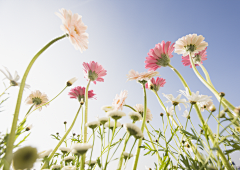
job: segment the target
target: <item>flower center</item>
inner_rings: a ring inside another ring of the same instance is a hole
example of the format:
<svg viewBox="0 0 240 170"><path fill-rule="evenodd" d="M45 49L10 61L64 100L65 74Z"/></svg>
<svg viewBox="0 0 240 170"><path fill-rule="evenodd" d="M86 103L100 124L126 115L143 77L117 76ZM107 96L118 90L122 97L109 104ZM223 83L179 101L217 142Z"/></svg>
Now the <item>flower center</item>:
<svg viewBox="0 0 240 170"><path fill-rule="evenodd" d="M13 86L17 86L18 84L18 83L12 80L11 79L10 84Z"/></svg>
<svg viewBox="0 0 240 170"><path fill-rule="evenodd" d="M191 44L186 46L185 47L186 51L193 52L196 50L196 45L195 44Z"/></svg>
<svg viewBox="0 0 240 170"><path fill-rule="evenodd" d="M23 157L23 160L26 161L32 160L31 159L32 155L33 156L31 152L26 153Z"/></svg>
<svg viewBox="0 0 240 170"><path fill-rule="evenodd" d="M201 56L197 54L194 58L193 56L193 62L196 64L201 62Z"/></svg>
<svg viewBox="0 0 240 170"><path fill-rule="evenodd" d="M81 34L80 33L77 28L76 26L74 29L74 30L77 35Z"/></svg>
<svg viewBox="0 0 240 170"><path fill-rule="evenodd" d="M35 105L39 105L43 102L42 101L39 97L35 97L33 98L32 99L32 103L34 103Z"/></svg>
<svg viewBox="0 0 240 170"><path fill-rule="evenodd" d="M88 73L88 77L91 81L95 81L98 77L98 74L94 71L90 70Z"/></svg>
<svg viewBox="0 0 240 170"><path fill-rule="evenodd" d="M168 55L163 53L162 55L161 53L161 58L159 58L157 59L157 63L156 64L164 67L168 66L170 63L170 59Z"/></svg>

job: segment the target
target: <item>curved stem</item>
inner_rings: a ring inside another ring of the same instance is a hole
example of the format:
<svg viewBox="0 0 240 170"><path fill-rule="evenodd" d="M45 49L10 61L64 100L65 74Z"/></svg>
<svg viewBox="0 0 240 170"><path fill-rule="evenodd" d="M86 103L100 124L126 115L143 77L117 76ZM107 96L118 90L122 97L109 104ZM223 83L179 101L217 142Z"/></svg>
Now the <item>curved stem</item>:
<svg viewBox="0 0 240 170"><path fill-rule="evenodd" d="M123 169L125 170L129 159L130 159L131 155L131 153L136 143L137 139L136 138L131 149L129 153L129 155L127 159L126 161L125 159L125 164Z"/></svg>
<svg viewBox="0 0 240 170"><path fill-rule="evenodd" d="M124 158L123 154L125 151L127 143L130 137L129 133L127 133L127 135L125 139L123 149L121 154L120 157L117 170L121 170L123 158Z"/></svg>
<svg viewBox="0 0 240 170"><path fill-rule="evenodd" d="M65 134L61 139L57 145L51 153L50 156L48 156L47 160L50 161L59 147L60 147L62 143L65 139L69 133L72 129L74 125L79 114L80 110L82 106L81 104L80 106L71 125ZM47 164L46 162L45 162L41 169L42 169L46 168Z"/></svg>
<svg viewBox="0 0 240 170"><path fill-rule="evenodd" d="M5 92L13 85L10 85L10 86L6 88L0 96L1 97L4 93L5 95Z"/></svg>
<svg viewBox="0 0 240 170"><path fill-rule="evenodd" d="M15 137L15 135L17 124L22 98L23 91L25 86L25 82L32 66L38 57L50 46L57 41L67 36L67 34L66 34L57 38L56 38L43 47L33 58L29 64L24 74L21 82L17 101L14 115L12 125L10 134L8 140L6 150L4 165L4 170L9 170L12 158L12 153Z"/></svg>

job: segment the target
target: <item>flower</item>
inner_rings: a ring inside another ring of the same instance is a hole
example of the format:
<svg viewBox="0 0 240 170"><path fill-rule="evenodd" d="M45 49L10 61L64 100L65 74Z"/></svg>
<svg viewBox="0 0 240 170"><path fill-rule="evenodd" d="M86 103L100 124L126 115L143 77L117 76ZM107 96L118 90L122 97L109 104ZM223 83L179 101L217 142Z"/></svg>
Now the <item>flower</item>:
<svg viewBox="0 0 240 170"><path fill-rule="evenodd" d="M64 154L71 152L71 149L66 147L60 147L59 150L62 150L60 151Z"/></svg>
<svg viewBox="0 0 240 170"><path fill-rule="evenodd" d="M217 118L224 118L225 116L225 111L223 110L221 111L220 112L217 116Z"/></svg>
<svg viewBox="0 0 240 170"><path fill-rule="evenodd" d="M137 72L132 69L133 70L130 70L128 75L127 76L128 80L126 81L134 80L139 81L143 81L143 80L147 81L153 77L156 76L160 76L159 73L160 72L154 71L149 71L146 73L147 72L139 73Z"/></svg>
<svg viewBox="0 0 240 170"><path fill-rule="evenodd" d="M174 107L172 105L169 109L168 107L166 108L168 116L173 116L175 114L174 109Z"/></svg>
<svg viewBox="0 0 240 170"><path fill-rule="evenodd" d="M123 156L125 160L129 158L133 157L133 154L130 154L126 152L123 152Z"/></svg>
<svg viewBox="0 0 240 170"><path fill-rule="evenodd" d="M114 127L115 122L114 121L110 121L110 125L109 126L109 122L106 122L104 126L105 128L109 128L108 127L112 130ZM117 128L121 126L121 123L119 122L117 122L116 127Z"/></svg>
<svg viewBox="0 0 240 170"><path fill-rule="evenodd" d="M65 166L60 170L76 170L76 167L74 166Z"/></svg>
<svg viewBox="0 0 240 170"><path fill-rule="evenodd" d="M111 111L107 112L107 116L112 118L113 119L117 120L123 117L123 116L127 116L126 115L124 112L116 110Z"/></svg>
<svg viewBox="0 0 240 170"><path fill-rule="evenodd" d="M89 122L84 125L88 127L90 127L88 128L94 129L99 126L100 126L100 122L98 121L91 121L93 122Z"/></svg>
<svg viewBox="0 0 240 170"><path fill-rule="evenodd" d="M178 105L178 108L180 112L181 108L179 104L180 103L182 103L185 107L186 109L187 107L186 101L187 103L186 99L180 99L182 95L180 93L175 99L172 94L165 95L167 94L162 93L164 97L165 97L169 100L166 102L173 102L171 103L175 106Z"/></svg>
<svg viewBox="0 0 240 170"><path fill-rule="evenodd" d="M88 34L84 31L86 31L87 27L82 21L82 16L78 15L77 13L73 14L72 13L69 9L67 12L67 10L63 8L58 11L60 11L60 15L59 13L55 13L62 21L63 25L60 27L64 32L68 34L69 37L71 42L74 46L76 50L80 49L80 52L82 52L87 49L88 49Z"/></svg>
<svg viewBox="0 0 240 170"><path fill-rule="evenodd" d="M77 155L81 155L85 154L88 150L88 149L92 148L92 145L85 143L76 143L72 145L72 152L71 150L72 153Z"/></svg>
<svg viewBox="0 0 240 170"><path fill-rule="evenodd" d="M136 104L138 105L134 106L134 109L141 114L142 118L143 117L144 107L142 104ZM149 108L147 108L146 118L146 122L151 121L152 121L152 117L153 117Z"/></svg>
<svg viewBox="0 0 240 170"><path fill-rule="evenodd" d="M91 61L89 64L84 62L83 61L83 66L84 76L87 80L88 82L89 80L93 81L94 84L96 84L96 81L103 82L105 81L103 80L105 79L101 78L107 74L106 72L108 72L102 67L103 66L97 63L98 62Z"/></svg>
<svg viewBox="0 0 240 170"><path fill-rule="evenodd" d="M210 106L214 104L213 103L211 100L207 102L203 105L204 104L199 104L202 112L204 111L204 109L209 110L210 110Z"/></svg>
<svg viewBox="0 0 240 170"><path fill-rule="evenodd" d="M206 55L207 57L206 52L207 46L206 48L198 53L197 52L193 58L192 56L193 60L194 64L195 62L195 66L199 66L198 63L204 64L203 63L203 61L207 60ZM182 62L184 66L189 66L190 64L190 68L192 68L191 61L190 63L189 55L185 56L182 56Z"/></svg>
<svg viewBox="0 0 240 170"><path fill-rule="evenodd" d="M61 165L52 165L50 169L51 170L60 170L61 169Z"/></svg>
<svg viewBox="0 0 240 170"><path fill-rule="evenodd" d="M69 98L73 98L78 99L78 100L80 103L82 98L84 102L85 100L85 87L78 86L76 87L71 89L69 93L67 94L71 97ZM88 97L89 99L93 98L96 99L94 96L97 94L94 94L93 90L89 90L88 93Z"/></svg>
<svg viewBox="0 0 240 170"><path fill-rule="evenodd" d="M187 143L185 144L185 148L188 152L192 152L192 151L191 147L189 143Z"/></svg>
<svg viewBox="0 0 240 170"><path fill-rule="evenodd" d="M162 88L166 82L166 80L162 78L157 77L156 80L153 78L149 80L148 81L145 85L146 88L152 90L153 90L157 92L161 86Z"/></svg>
<svg viewBox="0 0 240 170"><path fill-rule="evenodd" d="M7 73L5 73L1 68L0 70L6 77L3 79L8 79L10 82L11 86L20 86L20 82L16 82L20 79L20 77L17 72L18 71L15 71L14 76L12 76L7 68L8 67L4 67ZM26 84L25 83L25 88L30 88L30 85Z"/></svg>
<svg viewBox="0 0 240 170"><path fill-rule="evenodd" d="M27 146L22 148L21 148L16 151L13 155L13 165L14 169L31 169L38 156L37 151L37 149L29 146Z"/></svg>
<svg viewBox="0 0 240 170"><path fill-rule="evenodd" d="M45 104L49 101L47 96L46 94L42 94L39 90L37 90L33 92L27 97L26 102L28 104L36 106L34 107L37 108L42 105L45 105L46 106L50 104ZM42 107L40 107L39 110L40 112L42 109Z"/></svg>
<svg viewBox="0 0 240 170"><path fill-rule="evenodd" d="M52 149L48 149L50 150L41 151L43 152L38 153L38 157L41 158L48 157L48 156L52 151Z"/></svg>
<svg viewBox="0 0 240 170"><path fill-rule="evenodd" d="M161 67L161 66L164 67L168 66L170 63L170 58L174 57L173 56L172 53L174 49L174 42L170 47L171 41L167 41L166 44L163 40L161 43L156 44L154 48L149 50L148 57L146 57L145 64L146 62L145 68L150 70L154 70L154 71Z"/></svg>
<svg viewBox="0 0 240 170"><path fill-rule="evenodd" d="M107 117L100 117L102 118L98 118L98 120L103 126L107 121L108 123L109 118Z"/></svg>
<svg viewBox="0 0 240 170"><path fill-rule="evenodd" d="M114 110L114 107L112 106L104 106L100 108L106 112L113 110Z"/></svg>
<svg viewBox="0 0 240 170"><path fill-rule="evenodd" d="M205 49L208 45L208 43L202 40L206 39L201 35L197 36L197 34L189 34L177 40L175 46L174 44L175 50L175 52L178 54L183 54L184 57L190 53L195 54Z"/></svg>
<svg viewBox="0 0 240 170"><path fill-rule="evenodd" d="M142 120L142 116L137 112L131 112L127 115L135 122L135 121L139 121Z"/></svg>
<svg viewBox="0 0 240 170"><path fill-rule="evenodd" d="M73 78L68 81L67 82L67 86L73 86L71 85L77 81L77 78L75 77Z"/></svg>
<svg viewBox="0 0 240 170"><path fill-rule="evenodd" d="M27 131L31 130L33 127L32 123L31 125L28 126L24 129Z"/></svg>
<svg viewBox="0 0 240 170"><path fill-rule="evenodd" d="M116 110L117 110L121 109L122 111L123 106L125 103L126 98L127 98L128 93L125 89L124 91L121 91L120 95L116 94L116 96L112 104L115 109Z"/></svg>
<svg viewBox="0 0 240 170"><path fill-rule="evenodd" d="M64 158L64 161L69 162L73 161L75 158L74 156L68 156Z"/></svg>
<svg viewBox="0 0 240 170"><path fill-rule="evenodd" d="M186 110L185 110L182 116L188 119L190 118L189 112Z"/></svg>
<svg viewBox="0 0 240 170"><path fill-rule="evenodd" d="M133 135L136 139L143 138L143 134L140 128L134 124L132 123L128 123L124 124L125 129L127 130L130 136Z"/></svg>
<svg viewBox="0 0 240 170"><path fill-rule="evenodd" d="M90 160L86 161L85 160L85 164L89 165L91 167L92 167L98 162L95 160L91 160L91 163ZM90 162L90 165L89 164Z"/></svg>

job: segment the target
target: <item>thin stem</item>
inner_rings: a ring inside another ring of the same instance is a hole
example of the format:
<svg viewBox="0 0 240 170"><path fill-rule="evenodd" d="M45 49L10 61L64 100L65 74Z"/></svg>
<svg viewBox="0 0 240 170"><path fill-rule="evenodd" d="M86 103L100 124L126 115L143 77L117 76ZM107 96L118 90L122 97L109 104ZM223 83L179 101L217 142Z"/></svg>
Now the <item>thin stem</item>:
<svg viewBox="0 0 240 170"><path fill-rule="evenodd" d="M121 170L123 158L124 158L123 154L125 151L127 143L130 137L129 133L127 133L127 135L125 139L123 149L120 156L117 170Z"/></svg>
<svg viewBox="0 0 240 170"><path fill-rule="evenodd" d="M122 138L119 143L114 152L109 160L110 161L111 161L113 157L120 145L123 140L123 139L126 135L128 133L125 132L124 136Z"/></svg>
<svg viewBox="0 0 240 170"><path fill-rule="evenodd" d="M129 155L127 159L125 160L125 164L123 169L125 170L126 169L126 165L127 165L129 158L130 160L131 154L131 153L136 143L137 139L136 138L129 153Z"/></svg>
<svg viewBox="0 0 240 170"><path fill-rule="evenodd" d="M93 129L92 128L93 132L93 143L90 157L89 164L89 168L91 164L91 160L94 146L95 138L95 130Z"/></svg>
<svg viewBox="0 0 240 170"><path fill-rule="evenodd" d="M6 88L0 96L1 97L4 93L5 95L5 93L12 85L10 83L10 86Z"/></svg>

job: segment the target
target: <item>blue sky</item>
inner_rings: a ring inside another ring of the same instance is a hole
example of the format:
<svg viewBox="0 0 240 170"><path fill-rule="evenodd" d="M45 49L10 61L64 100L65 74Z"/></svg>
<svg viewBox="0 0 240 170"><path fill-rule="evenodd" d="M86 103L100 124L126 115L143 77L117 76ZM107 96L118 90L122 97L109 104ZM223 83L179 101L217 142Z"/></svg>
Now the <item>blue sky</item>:
<svg viewBox="0 0 240 170"><path fill-rule="evenodd" d="M111 104L116 94L119 94L121 90L128 90L129 94L126 103L133 106L137 104L143 103L142 87L134 81L127 82L126 76L129 70L133 69L140 72L146 71L144 63L148 51L163 40L173 42L185 35L194 33L204 36L209 45L207 51L207 59L203 64L210 74L213 83L218 91L226 92L226 97L234 106L239 106L240 84L238 77L240 70L238 52L238 45L240 37L239 31L240 1L207 1L167 0L163 1L151 0L120 0L104 0L38 1L1 1L0 3L0 18L1 22L0 35L0 56L1 66L7 66L12 73L16 70L22 76L29 62L36 52L52 39L63 34L60 28L61 21L54 13L63 7L81 15L84 24L88 26L87 32L89 36L89 49L82 53L74 49L68 39L61 40L48 49L35 63L27 79L27 83L31 85L31 90L39 90L46 93L51 99L63 89L66 81L75 76L79 78L75 85L86 86L87 82L83 77L82 62L97 61L107 70L107 75L104 79L104 83L91 84L90 88L97 94L97 100L90 100L89 121L94 121L96 116L105 116L100 106ZM42 112L36 111L29 117L28 122L34 126L31 135L26 143L38 147L39 151L54 147L56 143L49 135L57 132L64 133L63 121L71 122L78 108L78 102L70 99L67 95L69 88L64 93L53 102L48 108L43 108ZM200 81L195 75L192 69L182 66L181 56L174 53L170 63L183 75L193 92L200 91L201 94L210 95L217 107L218 103L212 94ZM161 68L157 70L167 83L158 93L164 102L165 100L161 93L177 95L179 90L183 88L181 82L172 70L168 68ZM0 113L0 130L4 131L10 128L18 91L17 86L9 90L10 97L3 107L5 111ZM148 106L152 112L154 118L152 123L155 128L161 126L159 114L162 110L152 92L148 91ZM145 161L140 161L138 170L143 170L145 165L153 167L152 157L148 157ZM23 102L20 114L20 120L30 107ZM216 131L217 124L212 118L210 124L212 131ZM236 153L232 159L239 165L240 154ZM81 119L79 118L73 132L79 133L79 126ZM197 116L192 114L194 125L199 123ZM26 90L22 101L29 95L30 91ZM128 118L124 118L122 122L128 122ZM0 89L4 90L4 86L0 84ZM0 73L0 80L5 77ZM123 110L127 113L131 111L128 109ZM209 115L203 112L204 118ZM183 110L177 114L182 115ZM184 122L185 118L179 118Z"/></svg>

